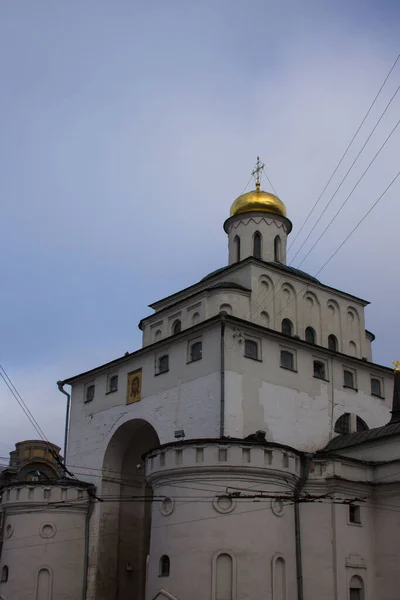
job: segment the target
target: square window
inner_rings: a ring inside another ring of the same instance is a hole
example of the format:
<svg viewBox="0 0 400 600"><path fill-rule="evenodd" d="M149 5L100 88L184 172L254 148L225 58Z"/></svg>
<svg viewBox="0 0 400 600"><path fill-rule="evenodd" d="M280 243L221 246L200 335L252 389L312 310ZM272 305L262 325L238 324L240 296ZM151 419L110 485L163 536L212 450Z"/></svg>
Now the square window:
<svg viewBox="0 0 400 600"><path fill-rule="evenodd" d="M190 360L191 362L201 360L202 358L202 341L198 341L190 345Z"/></svg>
<svg viewBox="0 0 400 600"><path fill-rule="evenodd" d="M169 355L165 354L158 358L158 369L157 374L160 374L165 373L169 371Z"/></svg>
<svg viewBox="0 0 400 600"><path fill-rule="evenodd" d="M85 397L85 403L93 400L95 395L95 385L91 383L86 386Z"/></svg>
<svg viewBox="0 0 400 600"><path fill-rule="evenodd" d="M383 386L381 378L375 377L371 377L371 395L377 396L381 398L383 397Z"/></svg>
<svg viewBox="0 0 400 600"><path fill-rule="evenodd" d="M245 357L250 358L254 360L258 360L259 358L259 347L258 343L254 340L249 339L245 339L245 343L244 354Z"/></svg>
<svg viewBox="0 0 400 600"><path fill-rule="evenodd" d="M356 524L361 524L361 517L360 506L355 505L350 503L349 508L349 523Z"/></svg>
<svg viewBox="0 0 400 600"><path fill-rule="evenodd" d="M286 350L281 350L280 357L280 366L283 368L291 370L295 370L294 356L293 352Z"/></svg>
<svg viewBox="0 0 400 600"><path fill-rule="evenodd" d="M326 364L323 362L319 360L314 360L313 363L313 376L316 378L326 380L327 378L326 368Z"/></svg>
<svg viewBox="0 0 400 600"><path fill-rule="evenodd" d="M107 393L111 393L117 391L118 389L118 375L114 374L112 374L108 376L107 389Z"/></svg>
<svg viewBox="0 0 400 600"><path fill-rule="evenodd" d="M344 369L343 373L344 379L344 384L343 382L344 387L355 389L356 389L355 382L355 372L352 371L348 369Z"/></svg>

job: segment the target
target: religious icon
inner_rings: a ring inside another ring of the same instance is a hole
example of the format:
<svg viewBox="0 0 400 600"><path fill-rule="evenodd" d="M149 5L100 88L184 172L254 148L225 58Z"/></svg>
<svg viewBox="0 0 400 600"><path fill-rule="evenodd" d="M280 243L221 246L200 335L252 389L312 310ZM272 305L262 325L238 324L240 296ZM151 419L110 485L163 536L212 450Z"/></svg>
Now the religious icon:
<svg viewBox="0 0 400 600"><path fill-rule="evenodd" d="M140 401L141 399L142 377L142 370L140 369L135 371L128 374L127 399L128 404Z"/></svg>

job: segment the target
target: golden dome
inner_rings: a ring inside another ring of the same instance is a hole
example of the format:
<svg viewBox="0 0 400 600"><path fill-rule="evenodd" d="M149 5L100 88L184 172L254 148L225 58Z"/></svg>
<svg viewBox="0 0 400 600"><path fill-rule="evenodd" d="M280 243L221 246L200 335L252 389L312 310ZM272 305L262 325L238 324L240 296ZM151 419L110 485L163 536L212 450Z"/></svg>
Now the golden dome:
<svg viewBox="0 0 400 600"><path fill-rule="evenodd" d="M268 212L286 217L286 208L282 201L275 195L264 191L259 188L259 184L257 184L256 189L241 195L234 201L231 207L230 214L231 217L239 214L255 211Z"/></svg>

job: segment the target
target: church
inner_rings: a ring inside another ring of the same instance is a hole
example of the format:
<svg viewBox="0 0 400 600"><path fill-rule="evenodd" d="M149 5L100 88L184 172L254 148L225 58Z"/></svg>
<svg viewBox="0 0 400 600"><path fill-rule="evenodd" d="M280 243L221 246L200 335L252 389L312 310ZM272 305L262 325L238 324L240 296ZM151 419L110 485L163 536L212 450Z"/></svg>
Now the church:
<svg viewBox="0 0 400 600"><path fill-rule="evenodd" d="M398 531L400 527L400 373L372 362L373 333L366 329L364 310L369 301L332 287L287 264L287 243L292 227L283 202L275 195L262 190L258 163L254 189L235 199L223 227L228 239L228 264L186 288L150 304L152 313L141 320L142 348L57 383L66 397L69 415L65 475L53 481L10 481L3 489L1 504L3 514L0 595L6 600L381 600L398 600L400 585Z"/></svg>

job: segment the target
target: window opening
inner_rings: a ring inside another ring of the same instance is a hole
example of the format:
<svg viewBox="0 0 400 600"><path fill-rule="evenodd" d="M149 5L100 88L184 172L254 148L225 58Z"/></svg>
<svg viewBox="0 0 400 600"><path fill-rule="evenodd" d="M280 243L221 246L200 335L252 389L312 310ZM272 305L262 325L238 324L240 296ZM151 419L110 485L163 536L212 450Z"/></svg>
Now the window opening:
<svg viewBox="0 0 400 600"><path fill-rule="evenodd" d="M114 392L118 390L118 375L113 375L115 376L110 377L109 382L109 392Z"/></svg>
<svg viewBox="0 0 400 600"><path fill-rule="evenodd" d="M173 324L172 331L173 334L177 334L177 333L181 332L181 322L178 318L177 320L175 320Z"/></svg>
<svg viewBox="0 0 400 600"><path fill-rule="evenodd" d="M251 358L257 360L258 358L258 345L256 341L246 339L245 342L245 357Z"/></svg>
<svg viewBox="0 0 400 600"><path fill-rule="evenodd" d="M326 379L326 372L325 363L315 360L313 363L313 369L314 377L321 379Z"/></svg>
<svg viewBox="0 0 400 600"><path fill-rule="evenodd" d="M275 262L282 262L281 251L281 238L278 236L276 236L274 240L274 258Z"/></svg>
<svg viewBox="0 0 400 600"><path fill-rule="evenodd" d="M357 432L361 432L369 430L369 428L365 421L360 417L358 415L356 418L356 430Z"/></svg>
<svg viewBox="0 0 400 600"><path fill-rule="evenodd" d="M354 381L354 373L348 370L344 370L344 386L350 388L355 388Z"/></svg>
<svg viewBox="0 0 400 600"><path fill-rule="evenodd" d="M305 331L305 339L308 343L315 344L316 344L316 334L315 330L311 327L307 327Z"/></svg>
<svg viewBox="0 0 400 600"><path fill-rule="evenodd" d="M335 335L331 334L328 337L328 348L333 351L337 352L338 350L338 341Z"/></svg>
<svg viewBox="0 0 400 600"><path fill-rule="evenodd" d="M164 373L168 371L169 371L169 357L168 355L164 355L159 358L159 367L158 372L160 373Z"/></svg>
<svg viewBox="0 0 400 600"><path fill-rule="evenodd" d="M282 349L281 354L281 361L280 366L287 369L294 370L294 357L293 353L290 352Z"/></svg>
<svg viewBox="0 0 400 600"><path fill-rule="evenodd" d="M92 401L94 399L95 391L95 386L96 385L92 384L86 387L86 402Z"/></svg>
<svg viewBox="0 0 400 600"><path fill-rule="evenodd" d="M293 325L290 319L285 318L285 319L282 320L281 329L284 334L291 336L293 335Z"/></svg>
<svg viewBox="0 0 400 600"><path fill-rule="evenodd" d="M239 262L240 261L241 249L241 243L240 238L239 236L235 236L234 241L234 254L235 262Z"/></svg>
<svg viewBox="0 0 400 600"><path fill-rule="evenodd" d="M350 433L350 413L344 413L344 414L340 416L337 420L335 424L334 431L337 433L342 434L346 434Z"/></svg>
<svg viewBox="0 0 400 600"><path fill-rule="evenodd" d="M3 583L8 582L9 570L8 566L4 565L1 572L1 578L0 582Z"/></svg>
<svg viewBox="0 0 400 600"><path fill-rule="evenodd" d="M170 559L167 555L163 555L160 560L159 576L164 577L168 577L170 574Z"/></svg>
<svg viewBox="0 0 400 600"><path fill-rule="evenodd" d="M191 345L190 352L190 361L196 361L202 359L202 342L200 341Z"/></svg>
<svg viewBox="0 0 400 600"><path fill-rule="evenodd" d="M262 253L261 249L262 241L261 235L258 231L254 234L253 243L253 256L256 258L261 259L261 255Z"/></svg>
<svg viewBox="0 0 400 600"><path fill-rule="evenodd" d="M382 397L381 382L379 379L375 378L371 378L371 394L377 396Z"/></svg>
<svg viewBox="0 0 400 600"><path fill-rule="evenodd" d="M361 524L361 519L360 506L358 506L354 504L350 504L349 507L349 522L352 523Z"/></svg>

